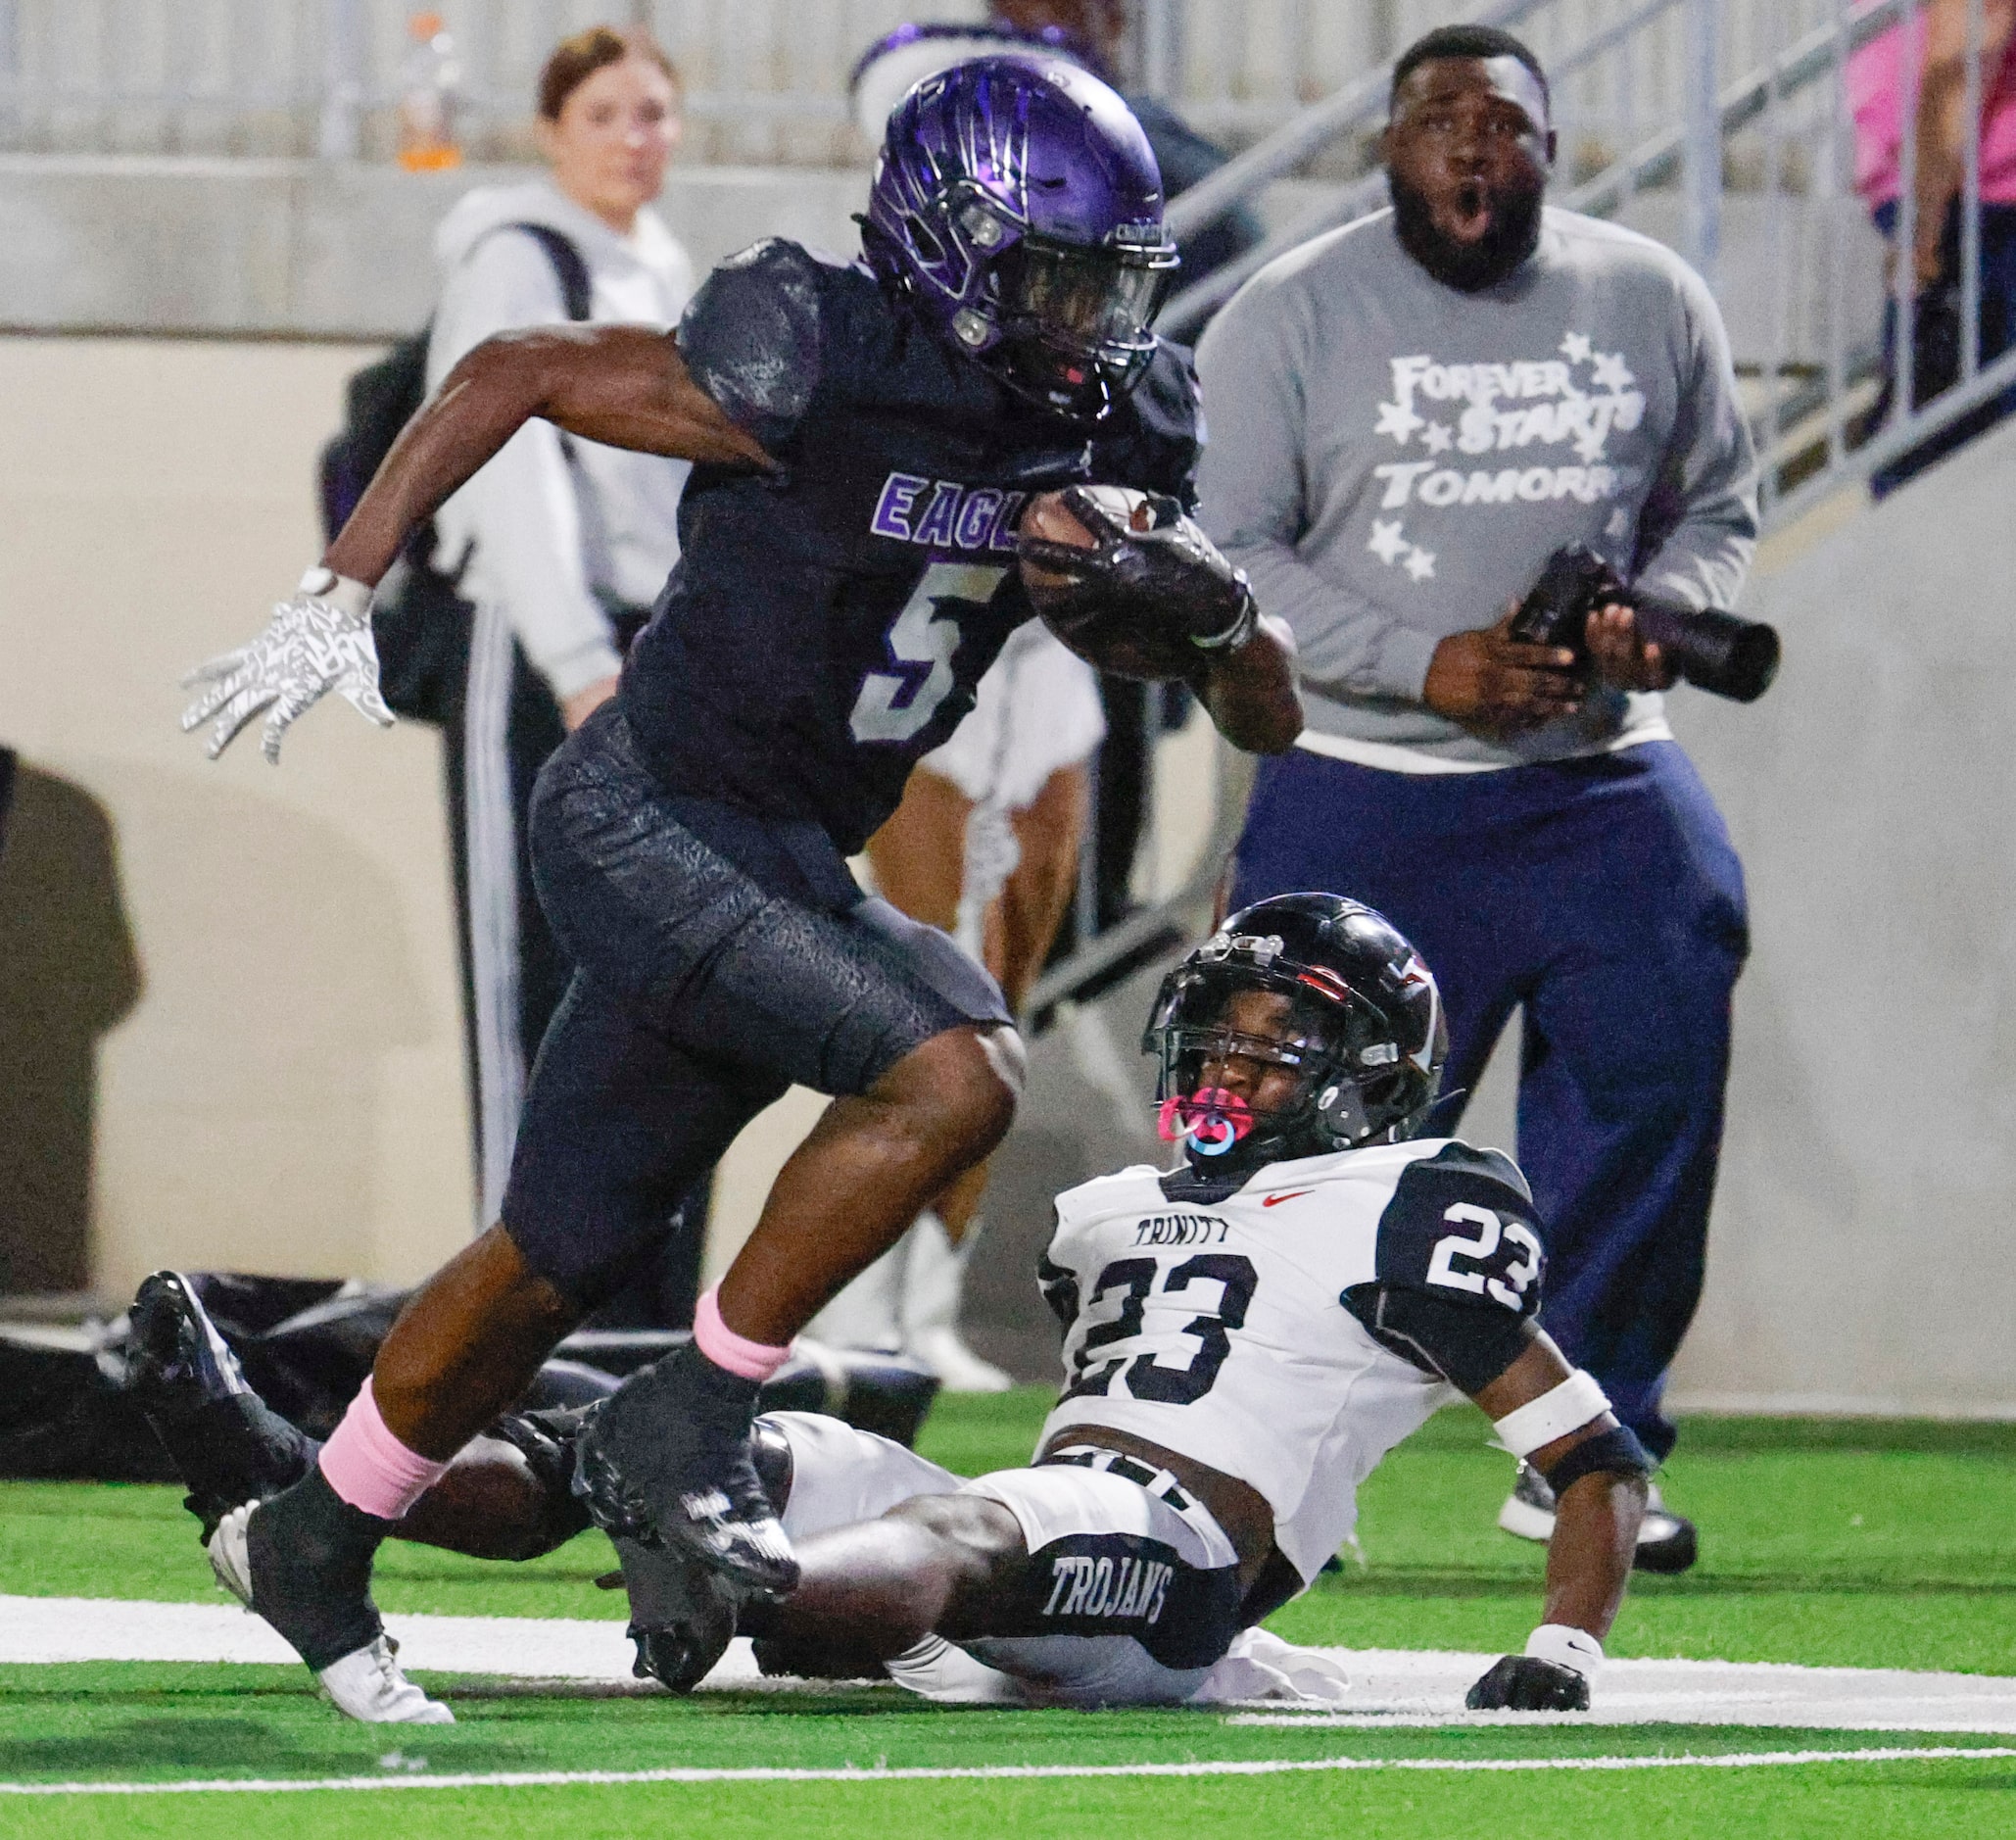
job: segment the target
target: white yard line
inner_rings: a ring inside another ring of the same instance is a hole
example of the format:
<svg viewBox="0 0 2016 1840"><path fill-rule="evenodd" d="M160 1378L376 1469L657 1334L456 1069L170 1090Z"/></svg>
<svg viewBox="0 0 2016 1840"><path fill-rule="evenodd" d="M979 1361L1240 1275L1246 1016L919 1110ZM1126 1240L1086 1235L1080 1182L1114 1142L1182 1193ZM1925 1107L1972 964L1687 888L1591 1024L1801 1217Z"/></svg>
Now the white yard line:
<svg viewBox="0 0 2016 1840"><path fill-rule="evenodd" d="M95 1599L0 1596L0 1662L157 1661L300 1664L292 1649L263 1621L228 1602L206 1604ZM592 1681L630 1680L633 1651L622 1622L391 1615L386 1626L399 1639L402 1664L417 1670Z"/></svg>
<svg viewBox="0 0 2016 1840"><path fill-rule="evenodd" d="M1472 1714L1460 1711L1466 1688L1490 1666L1496 1655L1400 1651L1329 1651L1351 1672L1352 1694L1345 1706L1296 1712L1285 1708L1233 1714L1232 1723L1404 1726L1535 1721L1543 1717L1577 1724L1678 1723L1759 1727L2000 1733L2016 1734L2016 1677L1922 1671L1677 1660L1612 1660L1606 1664L1590 1714Z"/></svg>
<svg viewBox="0 0 2016 1840"><path fill-rule="evenodd" d="M1406 1771L1461 1773L1780 1767L1848 1763L1876 1764L2016 1759L2016 1747L1894 1747L1848 1751L1814 1750L1712 1755L1507 1759L1333 1759L861 1769L680 1767L634 1771L564 1771L390 1775L307 1779L221 1779L156 1782L89 1782L24 1784L0 1782L0 1795L43 1796L83 1795L146 1796L178 1794L415 1790L744 1782L881 1784L890 1782L1053 1778L1238 1776L1347 1771Z"/></svg>
<svg viewBox="0 0 2016 1840"><path fill-rule="evenodd" d="M1608 1663L1591 1714L1551 1716L1578 1724L1678 1723L1754 1727L2016 1734L2016 1677L1719 1662L1624 1660ZM294 1663L293 1654L264 1622L231 1605L0 1596L0 1662L34 1663L110 1661ZM390 1615L404 1664L417 1672L484 1674L526 1679L634 1685L631 1645L618 1622ZM1235 1722L1378 1727L1536 1721L1550 1716L1466 1714L1463 1694L1495 1656L1439 1652L1328 1650L1351 1675L1351 1694L1344 1705L1300 1711L1274 1708L1233 1714ZM745 1642L738 1641L707 1682L715 1688L788 1684L762 1681Z"/></svg>

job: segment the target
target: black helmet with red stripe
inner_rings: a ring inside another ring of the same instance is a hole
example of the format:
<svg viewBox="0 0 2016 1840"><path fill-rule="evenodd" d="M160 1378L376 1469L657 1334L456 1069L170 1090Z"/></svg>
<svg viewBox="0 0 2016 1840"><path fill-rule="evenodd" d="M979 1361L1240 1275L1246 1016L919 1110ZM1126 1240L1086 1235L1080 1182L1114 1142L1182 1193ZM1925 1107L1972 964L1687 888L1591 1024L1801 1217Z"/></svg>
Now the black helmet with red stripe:
<svg viewBox="0 0 2016 1840"><path fill-rule="evenodd" d="M1434 977L1411 944L1383 916L1360 902L1329 894L1302 893L1259 901L1234 914L1171 971L1160 988L1142 1046L1159 1057L1160 1128L1201 1171L1228 1174L1263 1163L1412 1138L1422 1128L1439 1092L1448 1033ZM1257 1004L1238 995L1260 992L1276 1000ZM1267 1095L1264 1105L1251 1104L1248 1093ZM1271 1068L1292 1076L1259 1078Z"/></svg>

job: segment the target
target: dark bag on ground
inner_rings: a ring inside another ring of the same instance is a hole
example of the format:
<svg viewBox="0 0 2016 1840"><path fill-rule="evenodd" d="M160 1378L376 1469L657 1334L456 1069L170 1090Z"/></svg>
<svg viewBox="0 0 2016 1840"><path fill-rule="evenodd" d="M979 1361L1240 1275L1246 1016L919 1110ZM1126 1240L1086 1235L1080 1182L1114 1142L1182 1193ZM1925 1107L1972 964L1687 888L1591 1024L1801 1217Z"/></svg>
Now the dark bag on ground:
<svg viewBox="0 0 2016 1840"><path fill-rule="evenodd" d="M78 1325L0 1321L0 1478L171 1482L180 1478L133 1401L124 1392L126 1320ZM278 1413L314 1437L326 1439L368 1375L379 1346L410 1292L349 1282L209 1273L189 1275L189 1283L242 1366L248 1383ZM911 1445L939 1385L934 1374L901 1356L820 1349L820 1358L795 1357L761 1389L760 1409L824 1411L857 1427ZM514 1410L529 1411L584 1405L614 1391L622 1377L691 1338L678 1331L584 1331L562 1342Z"/></svg>
<svg viewBox="0 0 2016 1840"><path fill-rule="evenodd" d="M398 715L438 725L444 720L468 641L469 605L458 594L459 562L454 575L435 566L436 530L431 518L415 529L374 599L372 618L383 697ZM383 358L354 374L347 385L345 425L322 450L318 468L324 536L333 541L405 426L424 402L429 328L395 344ZM571 240L550 226L521 222L497 227L525 232L541 245L554 268L569 321L586 321L591 314L592 282L585 261Z"/></svg>

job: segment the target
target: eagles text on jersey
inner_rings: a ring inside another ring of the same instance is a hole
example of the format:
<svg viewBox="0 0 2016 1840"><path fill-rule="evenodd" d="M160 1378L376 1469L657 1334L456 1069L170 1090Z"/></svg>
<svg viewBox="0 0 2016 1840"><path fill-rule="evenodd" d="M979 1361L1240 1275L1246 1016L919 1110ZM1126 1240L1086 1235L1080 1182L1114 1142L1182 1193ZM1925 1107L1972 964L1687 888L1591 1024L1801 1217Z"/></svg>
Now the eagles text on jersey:
<svg viewBox="0 0 2016 1840"><path fill-rule="evenodd" d="M623 677L623 707L647 759L668 791L778 819L817 821L843 852L855 851L895 806L912 763L950 735L1009 633L1032 613L1014 567L1013 529L1028 497L1079 480L1106 480L1173 494L1191 506L1198 435L1194 376L1176 349L1162 345L1136 391L1090 430L1028 405L903 315L864 266L825 262L794 244L772 239L721 265L694 299L678 331L682 354L696 380L780 461L769 475L696 466L681 502L681 557Z"/></svg>

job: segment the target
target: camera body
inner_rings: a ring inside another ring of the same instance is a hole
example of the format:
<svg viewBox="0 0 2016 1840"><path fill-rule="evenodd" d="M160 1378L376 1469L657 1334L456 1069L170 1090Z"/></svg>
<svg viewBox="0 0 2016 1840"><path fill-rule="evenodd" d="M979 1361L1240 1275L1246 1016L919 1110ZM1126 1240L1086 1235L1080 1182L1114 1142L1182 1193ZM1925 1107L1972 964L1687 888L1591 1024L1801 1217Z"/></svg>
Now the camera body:
<svg viewBox="0 0 2016 1840"><path fill-rule="evenodd" d="M1693 609L1660 601L1629 587L1609 564L1583 544L1574 541L1556 551L1517 609L1509 631L1519 642L1572 651L1579 666L1587 666L1586 625L1589 613L1611 603L1632 606L1643 638L1658 645L1683 677L1700 688L1740 702L1753 702L1771 685L1780 661L1781 644L1775 628L1716 609Z"/></svg>

